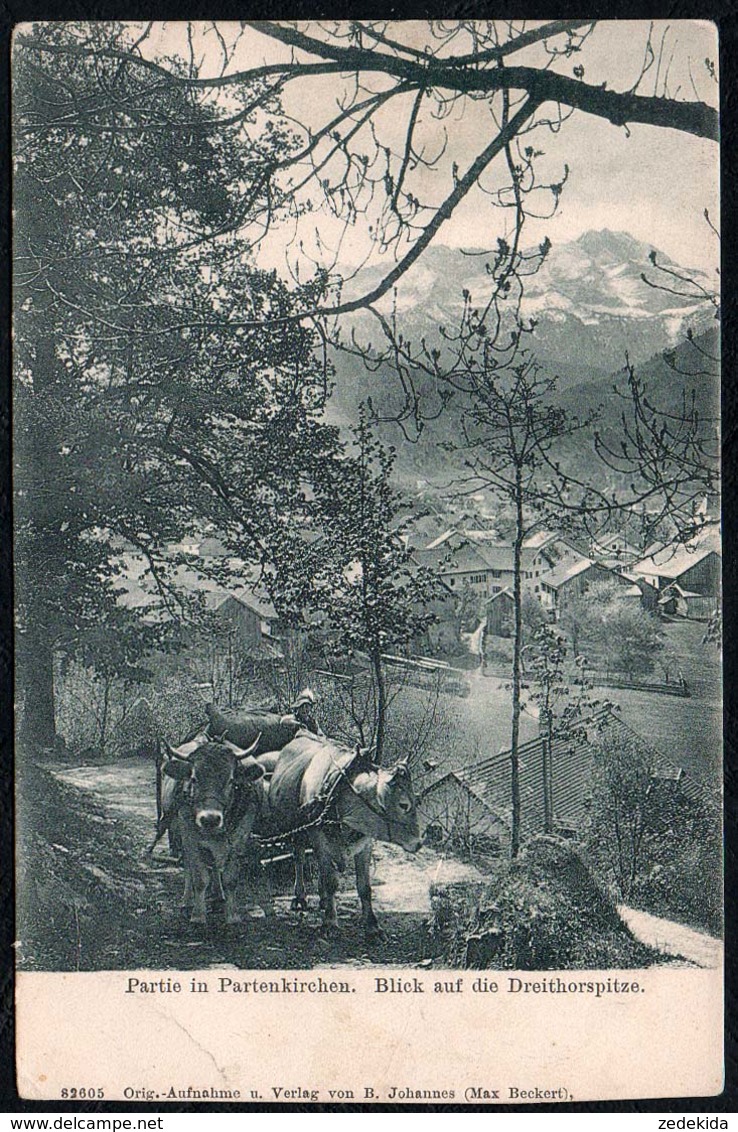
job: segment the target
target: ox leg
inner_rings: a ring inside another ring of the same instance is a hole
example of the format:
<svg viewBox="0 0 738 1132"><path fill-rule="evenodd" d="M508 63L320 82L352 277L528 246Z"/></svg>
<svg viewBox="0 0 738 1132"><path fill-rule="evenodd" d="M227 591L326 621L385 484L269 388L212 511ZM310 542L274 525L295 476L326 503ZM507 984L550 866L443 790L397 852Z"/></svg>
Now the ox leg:
<svg viewBox="0 0 738 1132"><path fill-rule="evenodd" d="M181 858L182 854L182 847L181 838L178 830L171 825L169 826L168 833L169 848L171 856L175 858Z"/></svg>
<svg viewBox="0 0 738 1132"><path fill-rule="evenodd" d="M240 874L240 860L236 857L231 857L222 875L222 882L225 905L225 924L237 924L241 922L242 918L237 905L238 885Z"/></svg>
<svg viewBox="0 0 738 1132"><path fill-rule="evenodd" d="M227 924L234 925L242 922L242 917L238 907L238 895L239 885L245 866L244 861L248 840L258 815L258 810L255 806L249 808L238 824L231 837L231 847L230 854L221 874L222 889L225 903L225 920Z"/></svg>
<svg viewBox="0 0 738 1132"><path fill-rule="evenodd" d="M192 883L190 870L188 866L185 872L185 879L184 890L182 900L182 909L188 909L192 901Z"/></svg>
<svg viewBox="0 0 738 1132"><path fill-rule="evenodd" d="M297 846L294 853L295 863L295 875L294 894L291 906L292 910L307 911L308 907L306 895L305 876L305 849L301 846Z"/></svg>
<svg viewBox="0 0 738 1132"><path fill-rule="evenodd" d="M319 884L321 903L321 907L323 911L323 927L328 928L333 928L338 926L335 894L339 886L335 863L327 839L321 831L314 836L314 845L319 867Z"/></svg>
<svg viewBox="0 0 738 1132"><path fill-rule="evenodd" d="M383 938L383 933L379 925L372 907L372 897L370 879L370 871L372 851L371 842L355 855L355 867L357 891L361 901L363 926L367 937L371 939Z"/></svg>
<svg viewBox="0 0 738 1132"><path fill-rule="evenodd" d="M185 901L191 904L190 922L194 924L202 924L206 922L206 895L209 882L209 871L203 862L195 831L186 823L182 823L180 831L186 875L185 892Z"/></svg>
<svg viewBox="0 0 738 1132"><path fill-rule="evenodd" d="M206 924L206 898L210 877L210 871L198 860L192 871L192 908L190 918L190 922L194 924Z"/></svg>

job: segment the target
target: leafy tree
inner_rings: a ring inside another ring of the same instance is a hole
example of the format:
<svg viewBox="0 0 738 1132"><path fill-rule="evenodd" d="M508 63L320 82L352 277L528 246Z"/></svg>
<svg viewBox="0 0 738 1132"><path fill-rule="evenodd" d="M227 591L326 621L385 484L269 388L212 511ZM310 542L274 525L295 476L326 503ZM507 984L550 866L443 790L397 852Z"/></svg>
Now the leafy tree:
<svg viewBox="0 0 738 1132"><path fill-rule="evenodd" d="M652 778L656 767L652 751L626 735L607 733L603 738L593 777L592 796L593 800L590 821L593 838L598 847L598 857L604 858L615 880L622 900L628 900L643 866L647 840L654 828L655 813L651 793Z"/></svg>
<svg viewBox="0 0 738 1132"><path fill-rule="evenodd" d="M377 758L380 762L385 742L388 699L388 689L383 654L392 649L402 649L426 630L435 617L427 607L442 590L435 574L416 564L403 539L401 516L406 513L406 504L391 483L394 453L375 438L364 408L360 408L358 425L352 430L353 448L348 458L336 466L336 478L318 498L323 514L324 531L323 552L329 565L324 581L313 586L328 619L335 644L341 653L365 652L370 661L376 705L374 735Z"/></svg>
<svg viewBox="0 0 738 1132"><path fill-rule="evenodd" d="M622 588L616 583L594 583L585 594L571 602L562 613L562 625L571 637L576 652L582 651L606 664L608 668L631 677L642 676L652 672L659 654L665 646L663 632L656 618L637 604L622 599Z"/></svg>
<svg viewBox="0 0 738 1132"><path fill-rule="evenodd" d="M46 25L32 32L32 50L16 39L14 76L16 191L15 263L15 542L19 677L26 732L44 746L54 741L54 655L94 649L96 662L128 670L149 644L163 645L183 608L168 547L187 533L214 522L240 561L269 562L270 532L307 509L306 485L336 444L336 433L319 422L327 378L311 333L290 322L269 334L237 325L244 307L261 318L290 312L292 299L275 277L250 265L248 240L216 238L225 216L244 204L242 187L259 164L290 150L290 134L273 122L269 131L224 136L212 130L215 111L177 81L159 88L150 77L109 54L128 39L120 25ZM123 552L139 557L155 602L146 619L120 606L121 556ZM93 54L75 52L80 41L96 49ZM243 105L242 123L251 123L253 112Z"/></svg>
<svg viewBox="0 0 738 1132"><path fill-rule="evenodd" d="M591 689L585 677L585 665L581 658L576 658L573 672L568 662L568 650L566 638L551 623L539 623L532 633L532 638L524 650L527 677L533 685L528 699L537 707L539 716L539 732L543 740L543 756L542 773L544 796L544 818L545 832L553 832L555 818L553 800L553 742L557 734L575 732L585 714L589 715L598 704L590 696Z"/></svg>
<svg viewBox="0 0 738 1132"><path fill-rule="evenodd" d="M625 731L604 726L594 743L597 754L593 778L589 819L585 836L589 856L607 882L615 885L621 899L660 914L694 923L699 928L719 933L722 919L720 801L703 785L689 782L664 769L654 751Z"/></svg>
<svg viewBox="0 0 738 1132"><path fill-rule="evenodd" d="M550 618L539 600L529 592L525 592L522 597L521 614L523 623L524 639L534 647L537 640L539 631L549 624Z"/></svg>
<svg viewBox="0 0 738 1132"><path fill-rule="evenodd" d="M552 457L557 442L584 425L554 404L555 379L543 375L537 362L520 347L520 331L510 346L475 328L470 335L465 370L447 377L456 394L462 395L461 439L448 445L451 450L463 453L467 473L463 488L471 493L486 487L511 504L515 518L512 542L513 574L513 649L512 672L511 771L511 855L516 856L520 846L519 734L522 705L523 653L525 626L523 612L523 548L526 537L546 518L555 516L558 523L572 513L583 515L588 505L586 493L576 500L568 495L568 480Z"/></svg>

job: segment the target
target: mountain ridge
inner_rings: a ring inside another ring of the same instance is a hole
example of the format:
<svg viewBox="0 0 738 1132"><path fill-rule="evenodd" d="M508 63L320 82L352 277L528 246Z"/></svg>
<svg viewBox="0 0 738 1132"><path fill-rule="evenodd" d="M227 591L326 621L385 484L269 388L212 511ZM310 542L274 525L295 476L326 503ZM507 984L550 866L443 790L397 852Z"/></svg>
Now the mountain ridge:
<svg viewBox="0 0 738 1132"><path fill-rule="evenodd" d="M642 281L644 273L655 282L659 274L649 258L654 251L659 264L696 280L708 290L711 282L705 274L682 268L664 254L626 232L605 229L584 231L576 240L552 248L541 269L527 280L522 307L523 318L536 320L535 330L526 340L526 348L540 362L543 372L558 378L558 394L569 407L611 398L612 384L628 358L637 366L656 371L659 394L675 407L670 383L683 385L691 379L664 368L663 353L685 341L688 327L696 337L715 328L714 310L709 302L672 294ZM464 289L480 304L490 280L484 266L489 257L440 246L429 248L400 284L393 303L398 326L405 340L433 342L439 323L452 328L464 304ZM370 398L386 417L399 402L398 380L385 366L369 373L357 358L336 354L336 388L328 407L331 420L344 427L353 421L359 401ZM381 434L385 441L398 445L398 469L412 475L414 468L425 477L439 460L438 448L454 425L449 418L428 425L417 445L405 445L397 427L382 425ZM377 341L377 325L370 315L361 314L352 322L357 341ZM375 285L380 277L375 268L364 274L362 289ZM711 400L711 390L698 380L700 401Z"/></svg>

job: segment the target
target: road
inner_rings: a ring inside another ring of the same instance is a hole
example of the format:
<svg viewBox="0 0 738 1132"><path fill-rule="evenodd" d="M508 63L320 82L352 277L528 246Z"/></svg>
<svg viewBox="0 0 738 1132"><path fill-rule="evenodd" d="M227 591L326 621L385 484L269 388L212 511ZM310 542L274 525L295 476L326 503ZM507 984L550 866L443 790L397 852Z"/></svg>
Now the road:
<svg viewBox="0 0 738 1132"><path fill-rule="evenodd" d="M110 941L91 940L89 946L96 948L94 960L87 956L91 967L189 969L228 965L246 968L300 968L367 965L414 967L429 958L428 928L432 885L483 879L474 867L424 848L413 856L393 845L376 843L373 870L374 906L386 938L369 944L364 940L352 868L340 877L338 900L339 931L324 937L315 884L309 892L310 910L304 914L291 911L292 864L288 858L250 878L243 906L245 924L226 929L218 909L214 909L208 926L190 925L179 906L184 882L181 868L169 859L165 845L158 846L152 858L144 855L155 828L155 782L153 766L148 762L128 760L101 766L48 766L53 776L86 795L85 808L96 809L95 823L107 823L115 847L113 859L85 864L102 901L114 887L119 870L138 894L132 916L112 931ZM65 854L78 849L56 845Z"/></svg>
<svg viewBox="0 0 738 1132"><path fill-rule="evenodd" d="M427 929L432 885L466 881L481 882L485 878L473 866L425 847L413 856L393 845L377 844L373 872L375 908L386 932L386 939L368 947L359 928L358 903L351 877L343 876L338 901L340 931L331 939L321 936L317 897L312 897L310 911L304 915L290 911L289 868L274 879L256 887L245 902L246 926L225 932L220 922L204 928L187 924L176 907L183 882L181 869L170 862L161 846L150 860L143 856L155 824L154 770L150 763L128 760L106 766L50 767L54 776L86 794L108 813L121 841L120 852L143 894L129 934L115 936L116 948L100 959L115 967L193 968L229 965L258 968L383 965L412 967L429 960ZM618 909L635 936L654 948L698 966L716 966L722 962L722 943L678 924L626 907ZM106 872L97 868L98 882L105 888Z"/></svg>

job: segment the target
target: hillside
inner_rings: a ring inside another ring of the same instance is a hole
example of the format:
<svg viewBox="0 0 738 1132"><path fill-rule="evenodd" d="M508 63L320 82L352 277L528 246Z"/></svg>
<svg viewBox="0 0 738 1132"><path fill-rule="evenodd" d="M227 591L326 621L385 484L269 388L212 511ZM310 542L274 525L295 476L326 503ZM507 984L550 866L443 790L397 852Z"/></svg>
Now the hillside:
<svg viewBox="0 0 738 1132"><path fill-rule="evenodd" d="M688 328L695 334L695 343L714 355L719 337L710 303L699 303L645 285L640 274L655 275L648 258L652 248L623 232L585 232L578 240L553 248L539 273L527 281L522 315L538 322L528 345L547 373L557 376L561 403L579 414L604 404L607 428L616 427L622 406L611 390L628 356L647 383L653 402L669 411L679 410L683 390L694 387L701 416L714 416L719 394L713 373L717 367L703 367L695 347L685 342ZM395 301L399 327L406 340L436 342L439 324L452 328L461 311L465 287L479 302L489 289L484 267L488 257L436 246L402 280ZM397 378L385 367L369 373L359 359L336 353L336 387L328 409L331 420L346 427L354 418L358 402L369 397L386 417L401 403ZM428 422L416 444L408 444L397 426L383 425L383 438L398 447L397 473L409 483L421 478L437 482L449 477L450 456L439 446L458 435L458 408L451 405L438 420ZM379 325L367 314L358 314L349 324L358 341L379 344ZM424 404L431 415L438 406L437 391L427 379L423 387ZM380 281L380 273L374 269L361 274L353 286L370 287ZM684 272L664 255L657 251L659 264ZM669 366L662 354L676 349L676 366ZM708 288L711 281L695 272L691 274Z"/></svg>

